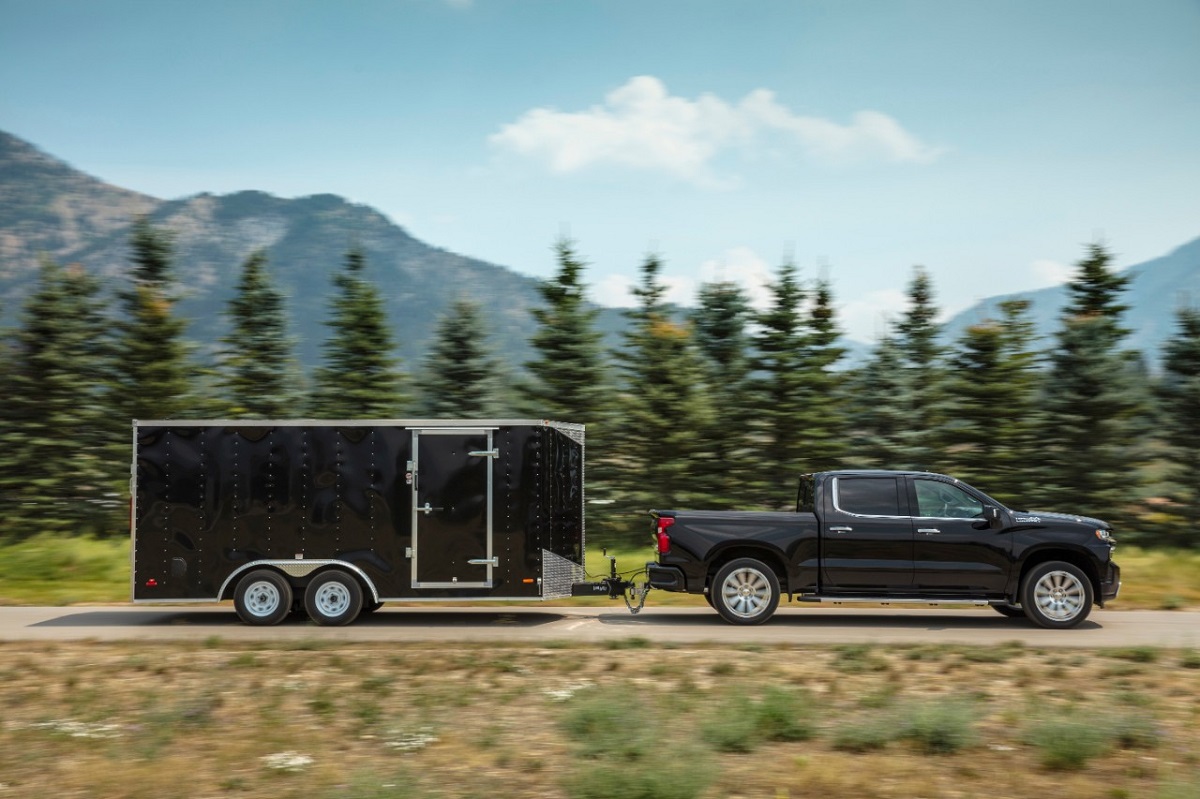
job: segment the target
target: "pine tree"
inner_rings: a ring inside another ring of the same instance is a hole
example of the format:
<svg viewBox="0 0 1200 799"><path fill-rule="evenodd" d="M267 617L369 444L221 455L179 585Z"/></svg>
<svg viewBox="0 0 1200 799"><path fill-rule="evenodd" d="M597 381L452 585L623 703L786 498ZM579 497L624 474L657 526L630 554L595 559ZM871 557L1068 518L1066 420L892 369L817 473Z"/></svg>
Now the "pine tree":
<svg viewBox="0 0 1200 799"><path fill-rule="evenodd" d="M847 379L851 433L848 466L893 469L906 462L909 452L901 438L910 424L911 389L902 368L903 358L895 338L889 335L878 341L868 362L854 371Z"/></svg>
<svg viewBox="0 0 1200 799"><path fill-rule="evenodd" d="M757 317L757 332L754 338L755 355L753 364L756 375L753 388L758 407L756 433L761 442L759 448L761 459L754 491L758 502L780 509L794 503L794 487L796 476L806 470L803 464L806 429L806 391L805 383L810 332L804 314L805 293L793 263L785 262L779 268L776 280L770 284L770 306Z"/></svg>
<svg viewBox="0 0 1200 799"><path fill-rule="evenodd" d="M227 312L232 328L229 334L221 339L223 345L219 381L220 387L230 406L229 414L233 417L280 418L299 414L299 396L298 391L299 369L292 355L293 341L287 336L287 323L282 294L274 288L268 269L266 251L258 250L250 255L243 265L235 296L230 300Z"/></svg>
<svg viewBox="0 0 1200 799"><path fill-rule="evenodd" d="M421 384L423 413L431 417L467 419L484 417L496 414L499 371L486 343L487 335L480 308L476 303L461 299L453 302L448 312L439 322L433 343L423 363Z"/></svg>
<svg viewBox="0 0 1200 799"><path fill-rule="evenodd" d="M1038 450L1039 416L1038 388L1040 384L1038 354L1032 350L1033 324L1028 318L1029 301L1009 300L1000 304L1002 319L987 319L964 330L952 362L952 378L948 381L949 407L947 462L952 473L987 491L1001 501L1023 507L1024 501L1035 493L1038 477L1029 464L1030 453Z"/></svg>
<svg viewBox="0 0 1200 799"><path fill-rule="evenodd" d="M1111 255L1101 244L1091 244L1074 280L1068 286L1070 301L1062 313L1046 379L1044 404L1048 415L1045 434L1043 499L1062 508L1116 520L1127 519L1126 505L1135 492L1137 477L1134 465L1139 459L1135 418L1143 406L1139 382L1135 378L1135 357L1119 347L1127 331L1120 324L1125 306L1118 301L1128 279L1110 272Z"/></svg>
<svg viewBox="0 0 1200 799"><path fill-rule="evenodd" d="M559 267L555 277L540 283L537 289L545 305L530 311L539 326L529 341L537 357L524 365L529 377L520 387L521 396L532 413L540 417L587 424L589 439L597 432L590 425L601 426L610 393L602 349L602 334L594 328L599 311L587 307L584 290L583 275L586 265L576 253L574 243L564 238L555 243L555 250Z"/></svg>
<svg viewBox="0 0 1200 799"><path fill-rule="evenodd" d="M846 351L838 343L842 335L837 325L831 284L823 278L817 282L812 292L812 302L806 321L808 332L805 359L803 392L805 400L802 419L804 430L804 451L797 461L803 472L841 468L848 453L847 441L848 423L844 393L845 375L836 368Z"/></svg>
<svg viewBox="0 0 1200 799"><path fill-rule="evenodd" d="M317 417L329 419L347 419L392 418L401 416L409 401L403 392L403 383L383 300L377 289L367 278L365 256L360 248L352 248L347 254L343 269L333 277L337 292L332 299L330 319L326 322L332 333L323 344L323 365L314 372L314 390L310 400L311 412Z"/></svg>
<svg viewBox="0 0 1200 799"><path fill-rule="evenodd" d="M1164 374L1158 393L1164 416L1163 442L1167 445L1172 469L1169 476L1176 486L1171 496L1177 506L1171 513L1177 520L1168 527L1159 543L1180 546L1200 547L1200 531L1195 522L1200 514L1200 308L1181 308L1177 313L1177 331L1165 344L1163 362Z"/></svg>
<svg viewBox="0 0 1200 799"><path fill-rule="evenodd" d="M733 508L746 506L745 488L753 480L753 467L759 457L750 434L753 396L750 389L750 337L747 329L754 315L745 292L734 282L721 281L703 284L698 293L698 307L690 314L697 349L701 357L704 388L712 402L711 427L703 433L715 457L702 462L711 472L700 477L713 491L708 507Z"/></svg>
<svg viewBox="0 0 1200 799"><path fill-rule="evenodd" d="M899 398L907 401L907 425L898 431L899 457L893 468L939 469L943 460L942 426L945 422L944 387L945 372L941 365L942 349L938 343L941 327L935 321L938 314L932 280L923 267L915 267L907 291L909 306L895 327L896 335L895 341L900 357L901 372L905 390Z"/></svg>
<svg viewBox="0 0 1200 799"><path fill-rule="evenodd" d="M63 268L49 260L41 266L38 285L25 304L6 373L6 400L0 413L0 494L4 499L5 514L0 521L0 534L13 540L45 532L78 534L82 532L105 533L115 529L121 503L117 497L118 471L125 463L111 458L109 415L103 403L110 354L97 281L79 267Z"/></svg>
<svg viewBox="0 0 1200 799"><path fill-rule="evenodd" d="M125 423L132 419L168 419L182 416L191 410L195 402L192 390L192 369L184 336L186 322L174 315L176 298L172 265L173 252L172 235L151 224L147 217L139 217L133 224L131 238L133 268L130 273L130 285L120 294L125 314L118 327L112 403Z"/></svg>
<svg viewBox="0 0 1200 799"><path fill-rule="evenodd" d="M624 334L624 347L617 359L622 373L621 416L613 454L617 482L612 523L623 526L625 532L641 528L640 514L651 506L705 506L712 490L695 477L712 472L701 461L718 457L699 433L711 425L710 407L702 387L701 366L693 345L691 327L673 320L663 300L666 288L659 280L661 263L651 254L641 266L642 282L633 290L639 304L626 315L630 323Z"/></svg>

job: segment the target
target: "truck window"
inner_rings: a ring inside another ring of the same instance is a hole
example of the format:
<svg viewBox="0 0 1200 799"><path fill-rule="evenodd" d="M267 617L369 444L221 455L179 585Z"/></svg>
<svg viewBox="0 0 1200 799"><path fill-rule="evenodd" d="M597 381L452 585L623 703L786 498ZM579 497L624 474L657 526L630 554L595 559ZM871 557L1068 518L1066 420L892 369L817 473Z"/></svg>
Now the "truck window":
<svg viewBox="0 0 1200 799"><path fill-rule="evenodd" d="M904 516L908 513L901 511L896 479L891 477L868 478L837 478L836 505L839 510L854 514L876 516Z"/></svg>
<svg viewBox="0 0 1200 799"><path fill-rule="evenodd" d="M919 516L939 518L977 518L983 511L983 504L958 487L938 481L917 479L915 483Z"/></svg>

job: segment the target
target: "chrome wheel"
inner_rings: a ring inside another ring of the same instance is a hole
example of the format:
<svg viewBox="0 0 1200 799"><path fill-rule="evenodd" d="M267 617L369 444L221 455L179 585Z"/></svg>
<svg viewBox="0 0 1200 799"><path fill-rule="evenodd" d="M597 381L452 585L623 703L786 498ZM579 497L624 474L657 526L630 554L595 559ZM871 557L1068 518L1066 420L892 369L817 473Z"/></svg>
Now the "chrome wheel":
<svg viewBox="0 0 1200 799"><path fill-rule="evenodd" d="M777 607L780 595L778 579L772 569L760 561L749 558L741 558L724 565L715 575L710 588L713 606L726 621L736 624L757 624L765 621L772 616Z"/></svg>
<svg viewBox="0 0 1200 799"><path fill-rule="evenodd" d="M1061 622L1072 620L1083 610L1087 596L1083 585L1079 579L1065 571L1053 571L1046 574L1035 583L1034 590L1035 601L1041 612L1051 619Z"/></svg>
<svg viewBox="0 0 1200 799"><path fill-rule="evenodd" d="M1090 613L1093 601L1093 586L1089 579L1079 567L1065 562L1053 561L1034 566L1024 578L1021 593L1021 606L1029 619L1039 626L1059 629L1073 627L1082 622Z"/></svg>

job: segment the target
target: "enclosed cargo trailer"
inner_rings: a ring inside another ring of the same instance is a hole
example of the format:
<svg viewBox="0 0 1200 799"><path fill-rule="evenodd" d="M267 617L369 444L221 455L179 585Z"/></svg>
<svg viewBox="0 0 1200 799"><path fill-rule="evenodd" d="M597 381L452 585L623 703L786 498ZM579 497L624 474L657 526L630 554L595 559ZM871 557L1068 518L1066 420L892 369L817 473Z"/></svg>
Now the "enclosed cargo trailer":
<svg viewBox="0 0 1200 799"><path fill-rule="evenodd" d="M387 601L542 600L572 596L572 585L584 581L584 426L543 420L238 421L136 421L132 481L132 596L135 603L209 602L232 599L240 617L249 624L274 624L303 607L318 624L344 624Z"/></svg>

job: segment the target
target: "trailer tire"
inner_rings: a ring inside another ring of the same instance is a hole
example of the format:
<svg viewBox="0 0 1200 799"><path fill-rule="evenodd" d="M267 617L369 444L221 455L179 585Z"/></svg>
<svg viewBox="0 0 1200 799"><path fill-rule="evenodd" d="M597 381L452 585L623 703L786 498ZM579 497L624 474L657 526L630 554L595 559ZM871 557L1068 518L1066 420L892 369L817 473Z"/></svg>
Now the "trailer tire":
<svg viewBox="0 0 1200 799"><path fill-rule="evenodd" d="M305 606L309 616L317 625L328 626L343 626L352 622L358 617L363 605L363 589L355 578L343 571L334 569L320 573L310 582L305 592Z"/></svg>
<svg viewBox="0 0 1200 799"><path fill-rule="evenodd" d="M780 591L778 579L773 569L760 561L750 558L738 558L722 566L716 573L710 591L717 592L712 597L712 604L723 619L731 624L750 625L763 623L773 615L778 606Z"/></svg>
<svg viewBox="0 0 1200 799"><path fill-rule="evenodd" d="M287 617L292 607L293 593L290 585L283 575L271 569L260 569L251 572L240 579L234 591L234 603L237 614L244 623L257 626L268 626L277 624Z"/></svg>

